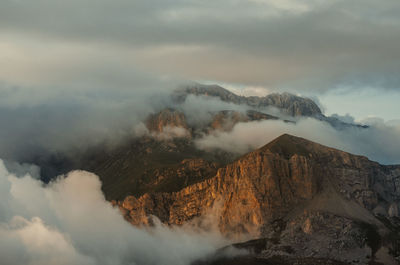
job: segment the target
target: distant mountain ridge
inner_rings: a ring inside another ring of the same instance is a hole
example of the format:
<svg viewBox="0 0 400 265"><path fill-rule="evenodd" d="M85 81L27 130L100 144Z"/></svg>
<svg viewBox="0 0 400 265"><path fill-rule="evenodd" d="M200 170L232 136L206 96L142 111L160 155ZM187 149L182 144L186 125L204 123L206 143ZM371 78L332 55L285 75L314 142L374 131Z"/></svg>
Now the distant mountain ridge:
<svg viewBox="0 0 400 265"><path fill-rule="evenodd" d="M361 128L367 128L369 126L344 122L335 117L328 117L324 115L318 105L311 99L304 97L297 96L288 92L280 93L273 93L262 97L256 96L240 96L218 85L211 85L193 84L191 85L183 86L173 92L172 97L176 103L183 103L189 95L212 97L218 98L222 101L242 105L246 105L259 111L265 111L266 108L271 107L277 108L279 110L285 115L293 117L311 117L328 123L335 128L340 130L340 129L352 127Z"/></svg>
<svg viewBox="0 0 400 265"><path fill-rule="evenodd" d="M316 103L310 99L297 96L286 92L281 94L275 93L267 95L263 97L252 96L248 97L237 95L222 87L217 85L202 85L198 84L180 88L174 92L173 97L178 101L184 101L187 96L191 94L199 96L202 95L207 96L216 97L223 101L238 104L244 104L256 108L269 107L267 106L275 107L281 110L286 114L292 116L312 116L321 115L322 113L320 109Z"/></svg>

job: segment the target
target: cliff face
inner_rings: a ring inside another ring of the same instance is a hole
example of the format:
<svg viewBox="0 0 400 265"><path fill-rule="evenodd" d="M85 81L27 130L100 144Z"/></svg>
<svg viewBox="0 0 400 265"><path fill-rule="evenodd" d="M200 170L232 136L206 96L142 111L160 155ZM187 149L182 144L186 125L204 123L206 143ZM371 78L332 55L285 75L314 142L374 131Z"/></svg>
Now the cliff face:
<svg viewBox="0 0 400 265"><path fill-rule="evenodd" d="M395 213L400 199L400 166L383 166L364 157L354 155L314 143L298 137L283 135L265 146L238 159L232 163L218 170L214 177L187 187L177 192L146 194L138 198L129 196L119 204L127 219L134 224L152 223L148 215L156 215L163 223L180 225L200 217L212 214L221 232L226 235L235 238L245 235L255 238L279 236L280 240L292 244L295 237L299 239L313 235L323 234L322 225L328 231L332 230L331 239L320 237L321 245L338 241L359 247L352 237L343 237L347 240L341 241L333 236L342 229L341 225L347 223L352 234L356 234L361 231L356 222L361 222L376 227L380 231L386 231L384 225L372 214L378 211L384 216ZM303 239L305 243L292 246L299 248L309 244L311 249L317 245L316 241ZM369 248L362 250L360 255L371 255Z"/></svg>

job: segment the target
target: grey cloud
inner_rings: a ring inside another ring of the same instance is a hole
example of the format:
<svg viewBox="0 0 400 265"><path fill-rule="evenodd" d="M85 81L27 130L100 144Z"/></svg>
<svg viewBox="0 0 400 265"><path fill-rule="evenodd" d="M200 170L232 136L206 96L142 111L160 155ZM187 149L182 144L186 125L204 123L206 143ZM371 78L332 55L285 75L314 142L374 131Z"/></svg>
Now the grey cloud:
<svg viewBox="0 0 400 265"><path fill-rule="evenodd" d="M105 143L109 145L117 144L126 138L134 136L134 127L151 113L157 111L170 104L169 93L176 86L175 82L161 81L156 78L148 80L142 77L133 78L129 86L117 86L110 88L105 84L101 86L68 85L31 87L0 85L0 123L4 125L0 130L0 154L3 159L22 160L50 153L61 153L65 154L84 151L88 147Z"/></svg>
<svg viewBox="0 0 400 265"><path fill-rule="evenodd" d="M346 123L353 124L355 123L355 119L351 115L347 113L346 115L333 114L330 116Z"/></svg>
<svg viewBox="0 0 400 265"><path fill-rule="evenodd" d="M3 1L0 10L0 24L6 34L23 34L50 43L55 40L86 43L101 52L108 53L112 50L125 51L118 55L123 62L125 54L130 54L136 63L161 72L182 76L189 79L202 79L290 89L301 91L323 91L344 85L360 88L366 85L391 89L399 89L399 56L397 51L400 41L399 22L400 3L395 0L380 2L371 0L331 1L286 1L287 5L279 1L254 1L234 0L201 2L195 1L111 1ZM108 45L108 49L97 47L98 43Z"/></svg>

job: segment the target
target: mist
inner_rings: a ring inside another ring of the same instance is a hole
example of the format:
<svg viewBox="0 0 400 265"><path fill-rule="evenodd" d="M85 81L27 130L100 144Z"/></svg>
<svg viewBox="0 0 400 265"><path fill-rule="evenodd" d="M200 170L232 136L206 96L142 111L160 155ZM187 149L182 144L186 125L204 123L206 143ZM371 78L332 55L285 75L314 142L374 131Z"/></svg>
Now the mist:
<svg viewBox="0 0 400 265"><path fill-rule="evenodd" d="M245 104L237 104L223 101L216 97L208 96L202 96L188 95L183 103L177 106L176 107L184 113L188 124L194 127L205 126L212 121L213 117L217 112L227 110L231 110L239 112L244 113L248 110L262 111L262 112L278 117L282 119L294 120L295 118L282 113L279 109L272 106L266 106L261 109L254 108L249 106Z"/></svg>
<svg viewBox="0 0 400 265"><path fill-rule="evenodd" d="M25 173L22 177L8 171L0 159L0 253L2 265L17 265L21 264L36 265L50 265L54 264L77 265L122 265L127 264L150 265L154 264L177 265L187 265L194 260L205 256L213 252L217 247L226 242L214 230L205 233L191 231L186 228L168 227L159 224L151 228L136 228L124 220L119 210L105 200L100 188L101 184L97 176L91 173L83 171L74 171L65 176L61 176L46 186L31 176L29 172L32 168L23 166L18 170L18 174Z"/></svg>
<svg viewBox="0 0 400 265"><path fill-rule="evenodd" d="M379 119L369 121L370 127L368 128L348 127L338 130L325 122L310 118L303 118L294 123L288 123L278 120L256 121L236 124L231 131L227 132L219 131L215 131L196 140L196 146L201 149L209 150L216 149L220 149L239 154L243 154L260 147L266 144L282 134L286 133L305 138L312 141L331 147L359 155L367 156L370 159L385 164L400 164L400 127L398 123L386 123Z"/></svg>
<svg viewBox="0 0 400 265"><path fill-rule="evenodd" d="M106 84L100 86L93 84L80 85L66 84L59 86L45 86L37 87L0 85L0 124L4 124L0 130L0 157L4 159L21 161L28 160L32 156L49 153L73 154L95 145L106 143L110 145L115 145L127 138L132 137L135 126L151 113L158 111L166 106L170 105L170 93L176 86L176 81L171 79L161 80L161 77L145 75L138 77L139 73L131 72L132 81L129 85L116 83L111 90Z"/></svg>

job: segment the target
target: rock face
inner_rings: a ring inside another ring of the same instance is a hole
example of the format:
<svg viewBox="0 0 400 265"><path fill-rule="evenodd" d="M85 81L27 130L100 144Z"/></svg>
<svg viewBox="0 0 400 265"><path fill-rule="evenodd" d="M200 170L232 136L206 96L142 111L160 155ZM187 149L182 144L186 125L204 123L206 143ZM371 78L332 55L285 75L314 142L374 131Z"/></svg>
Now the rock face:
<svg viewBox="0 0 400 265"><path fill-rule="evenodd" d="M184 101L189 94L217 97L224 101L239 104L247 104L247 105L255 108L272 107L276 107L288 115L293 116L315 116L322 115L322 112L315 102L310 99L296 96L292 94L288 93L279 94L275 93L262 97L250 96L252 97L239 96L217 85L199 85L188 86L177 90L173 96L178 101Z"/></svg>
<svg viewBox="0 0 400 265"><path fill-rule="evenodd" d="M394 241L382 243L377 238L384 238L389 231L387 226L371 213L378 207L382 209L386 215L395 215L400 198L400 166L383 166L364 157L354 155L314 143L304 139L288 135L283 135L270 143L259 149L247 154L217 171L215 176L172 193L149 193L139 197L128 196L119 204L127 219L134 224L151 224L150 215L156 215L163 223L179 225L212 214L221 232L227 236L234 238L249 236L253 238L265 237L275 239L277 243L264 252L265 256L276 255L284 245L290 245L293 251L300 255L326 257L330 255L337 255L346 260L356 256L360 261L365 262L377 253L384 257L390 247L394 253Z"/></svg>
<svg viewBox="0 0 400 265"><path fill-rule="evenodd" d="M176 127L181 128L188 129L188 125L187 125L184 113L181 112L170 108L167 108L157 113L151 115L147 118L146 123L146 127L152 132L162 132L168 127Z"/></svg>

